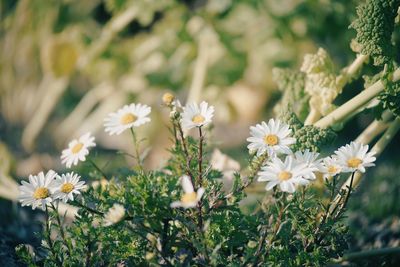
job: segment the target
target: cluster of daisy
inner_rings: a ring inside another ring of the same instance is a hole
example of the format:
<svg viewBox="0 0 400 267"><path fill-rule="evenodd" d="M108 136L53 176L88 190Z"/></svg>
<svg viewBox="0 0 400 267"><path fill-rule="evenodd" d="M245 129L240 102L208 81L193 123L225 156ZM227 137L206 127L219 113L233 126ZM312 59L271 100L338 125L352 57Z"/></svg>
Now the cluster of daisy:
<svg viewBox="0 0 400 267"><path fill-rule="evenodd" d="M20 187L20 197L19 199L23 206L32 206L32 210L41 207L44 211L46 206L54 201L59 200L66 202L74 199L74 194L80 194L80 190L84 189L86 186L84 182L80 180L80 176L72 172L70 173L59 175L51 169L45 174L42 172L37 175L29 175L29 182L23 181ZM105 131L111 135L119 135L126 130L138 127L151 121L149 115L151 112L151 107L141 104L132 104L124 106L115 112L110 113L104 120L104 125ZM206 126L211 122L214 112L214 107L203 101L200 105L193 103L189 104L184 107L180 104L179 100L175 100L173 95L168 93L163 96L163 103L172 107L172 113L179 113L181 126L185 130L189 130L193 128ZM69 142L68 147L61 152L61 161L68 169L80 162L85 161L89 153L89 149L96 146L95 137L89 132L80 137ZM185 176L180 179L184 192L181 201L177 201L171 204L171 207L182 207L187 208L194 207L201 198L204 192L204 188L200 188L195 192L189 177ZM125 211L124 207L120 204L116 204L105 214L105 225L110 225L116 223L124 217Z"/></svg>
<svg viewBox="0 0 400 267"><path fill-rule="evenodd" d="M36 175L29 175L29 183L23 180L20 189L20 201L22 206L32 206L32 210L38 207L45 211L47 204L60 200L66 202L69 200L74 201L74 194L80 194L80 190L84 189L86 186L84 181L80 181L80 176L72 172L60 175L51 169L45 174L42 172Z"/></svg>
<svg viewBox="0 0 400 267"><path fill-rule="evenodd" d="M270 119L267 123L263 122L254 126L249 127L251 136L246 140L249 142L248 149L252 152L256 152L257 157L266 154L269 159L258 174L258 181L263 182L267 182L266 190L270 190L279 184L281 191L290 193L294 192L298 186L307 184L316 179L316 172L322 173L323 177L327 179L341 173L352 172L365 172L366 167L374 166L375 157L373 152L368 152L368 145L364 145L354 142L341 147L331 156L324 158L319 158L319 153L308 151L310 150L292 152L289 146L296 142L295 138L291 137L292 132L289 126L278 120Z"/></svg>

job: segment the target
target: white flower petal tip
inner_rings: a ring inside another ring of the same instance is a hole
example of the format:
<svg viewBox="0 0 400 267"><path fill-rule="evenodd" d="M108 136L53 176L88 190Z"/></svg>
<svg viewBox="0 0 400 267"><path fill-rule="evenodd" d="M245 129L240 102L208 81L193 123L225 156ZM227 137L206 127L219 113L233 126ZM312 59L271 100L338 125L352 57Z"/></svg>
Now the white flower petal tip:
<svg viewBox="0 0 400 267"><path fill-rule="evenodd" d="M366 167L371 167L376 165L374 163L376 159L374 156L376 152L368 152L369 146L365 145L355 142L351 142L351 143L341 147L335 152L335 156L337 159L338 164L341 168L342 172L353 172L358 171L364 173Z"/></svg>
<svg viewBox="0 0 400 267"><path fill-rule="evenodd" d="M214 107L209 105L207 102L203 101L198 105L195 103L188 104L183 108L182 119L181 117L181 122L183 129L188 130L193 128L198 127L206 126L212 122L212 119L214 115Z"/></svg>
<svg viewBox="0 0 400 267"><path fill-rule="evenodd" d="M79 175L72 172L70 173L60 175L62 176L57 176L55 182L54 181L55 187L54 198L62 200L63 202L67 202L69 200L73 201L74 199L74 194L81 194L81 190L85 190L86 186L84 181L80 181L80 177Z"/></svg>
<svg viewBox="0 0 400 267"><path fill-rule="evenodd" d="M45 210L46 206L51 203L54 199L53 194L56 189L54 184L57 173L50 169L45 175L42 171L37 175L29 175L29 183L25 181L22 181L22 185L18 187L20 192L19 200L22 206L31 206L33 210L39 207L43 210Z"/></svg>
<svg viewBox="0 0 400 267"><path fill-rule="evenodd" d="M115 112L108 114L104 121L105 132L109 133L109 135L114 135L114 134L118 135L126 130L134 127L138 127L151 121L152 120L148 117L151 112L151 107L139 103L135 104L132 104L123 106L122 108Z"/></svg>
<svg viewBox="0 0 400 267"><path fill-rule="evenodd" d="M257 151L257 156L261 156L263 154L268 153L269 156L272 157L278 154L288 154L292 153L289 146L297 142L295 138L291 137L292 131L287 124L282 123L280 120L269 119L268 123L263 122L254 126L250 126L250 137L246 140L251 143L247 146L250 152Z"/></svg>
<svg viewBox="0 0 400 267"><path fill-rule="evenodd" d="M91 147L95 147L96 145L94 141L95 141L95 137L91 136L91 132L89 132L76 139L72 140L68 145L68 148L67 148L62 151L61 160L62 164L65 164L67 168L71 168L72 165L77 165L79 161L85 161L86 157L89 153L89 148Z"/></svg>

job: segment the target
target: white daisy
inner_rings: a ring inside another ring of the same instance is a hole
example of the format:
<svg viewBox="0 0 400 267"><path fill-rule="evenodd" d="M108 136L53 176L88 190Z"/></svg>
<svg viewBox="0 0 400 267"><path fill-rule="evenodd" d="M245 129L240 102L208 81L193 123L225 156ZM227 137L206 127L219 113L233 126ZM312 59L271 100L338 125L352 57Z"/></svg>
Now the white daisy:
<svg viewBox="0 0 400 267"><path fill-rule="evenodd" d="M183 108L183 111L181 121L182 127L186 130L193 129L191 128L205 126L211 123L213 115L214 115L214 107L212 106L208 106L208 102L202 101L199 106L196 103L188 104Z"/></svg>
<svg viewBox="0 0 400 267"><path fill-rule="evenodd" d="M307 179L312 171L304 164L299 164L291 155L287 155L284 162L277 157L273 158L266 166L262 167L262 171L258 172L258 181L262 182L267 181L266 190L270 190L274 187L279 184L281 191L292 193L296 190L296 185L305 185L309 183Z"/></svg>
<svg viewBox="0 0 400 267"><path fill-rule="evenodd" d="M55 182L55 187L56 189L54 193L54 198L56 199L60 199L65 202L69 200L73 201L74 199L74 194L80 194L80 190L84 189L86 186L84 181L80 181L80 177L79 175L72 172L70 173L60 175L62 176L57 176Z"/></svg>
<svg viewBox="0 0 400 267"><path fill-rule="evenodd" d="M108 211L104 216L103 225L106 226L110 226L119 222L125 217L125 209L122 205L115 203Z"/></svg>
<svg viewBox="0 0 400 267"><path fill-rule="evenodd" d="M373 162L377 159L374 156L376 152L369 152L367 153L369 146L354 142L351 143L341 147L335 153L339 164L342 168L342 172L350 172L359 171L363 173L365 172L365 168L367 167L376 166Z"/></svg>
<svg viewBox="0 0 400 267"><path fill-rule="evenodd" d="M52 195L55 189L54 186L54 180L57 175L57 173L50 169L45 175L42 171L37 175L29 175L29 183L25 181L20 182L23 184L19 187L20 193L19 200L22 206L32 206L32 209L36 209L37 207L41 207L44 211L47 204L53 202L53 197Z"/></svg>
<svg viewBox="0 0 400 267"><path fill-rule="evenodd" d="M322 174L324 179L328 179L335 176L340 173L342 168L338 163L338 161L336 157L327 157L323 159L322 164L321 164L319 169Z"/></svg>
<svg viewBox="0 0 400 267"><path fill-rule="evenodd" d="M314 172L319 170L321 167L321 159L318 159L319 153L310 151L307 149L303 152L299 151L295 152L294 157L295 160L300 164L305 164L307 168L311 169L310 176L306 178L311 179L316 179L316 176Z"/></svg>
<svg viewBox="0 0 400 267"><path fill-rule="evenodd" d="M67 168L69 168L73 165L78 165L76 164L80 161L85 161L86 157L89 153L89 148L91 147L95 147L96 145L94 141L95 139L89 132L77 139L72 140L68 145L68 148L63 150L61 156L62 164L65 164Z"/></svg>
<svg viewBox="0 0 400 267"><path fill-rule="evenodd" d="M180 178L181 185L183 189L184 193L181 198L180 201L176 201L170 204L172 208L182 207L186 209L196 207L197 204L200 200L205 190L201 186L195 193L190 177L186 175L185 175Z"/></svg>
<svg viewBox="0 0 400 267"><path fill-rule="evenodd" d="M132 104L124 106L116 112L111 113L104 119L104 123L105 131L112 135L116 134L119 135L124 131L131 128L140 126L152 120L148 116L151 111L151 107L138 103L140 104Z"/></svg>
<svg viewBox="0 0 400 267"><path fill-rule="evenodd" d="M250 133L251 137L247 138L247 141L251 143L248 145L248 149L252 152L253 151L257 151L257 157L267 152L269 156L273 156L279 153L290 154L291 152L289 146L295 143L296 139L290 136L292 132L288 125L284 124L279 120L270 119L268 123L263 122L254 126L250 126Z"/></svg>

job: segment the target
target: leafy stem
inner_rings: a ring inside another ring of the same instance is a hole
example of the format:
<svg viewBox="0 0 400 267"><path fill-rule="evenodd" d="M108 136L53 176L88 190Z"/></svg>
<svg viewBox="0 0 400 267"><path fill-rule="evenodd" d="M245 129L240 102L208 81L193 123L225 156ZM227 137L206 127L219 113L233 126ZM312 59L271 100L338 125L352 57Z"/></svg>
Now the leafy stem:
<svg viewBox="0 0 400 267"><path fill-rule="evenodd" d="M67 241L63 225L61 221L60 214L59 216L58 210L52 202L51 205L51 206L53 210L55 213L56 220L59 228L60 230L61 237L65 246L66 246L67 249L67 253L70 257L72 254L72 248L69 242Z"/></svg>
<svg viewBox="0 0 400 267"><path fill-rule="evenodd" d="M138 165L141 171L143 171L143 165L142 160L140 156L139 145L135 132L131 126L130 130L132 137L134 145L135 153L135 158Z"/></svg>

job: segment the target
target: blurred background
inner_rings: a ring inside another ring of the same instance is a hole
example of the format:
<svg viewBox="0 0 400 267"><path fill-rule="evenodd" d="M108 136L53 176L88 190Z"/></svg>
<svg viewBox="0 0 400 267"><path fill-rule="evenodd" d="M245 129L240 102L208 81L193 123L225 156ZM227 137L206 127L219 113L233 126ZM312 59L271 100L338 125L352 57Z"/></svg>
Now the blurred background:
<svg viewBox="0 0 400 267"><path fill-rule="evenodd" d="M167 129L169 112L161 106L161 96L166 92L173 92L182 103L205 100L217 107L212 140L223 151L210 151L215 166L227 172L237 170L246 163L246 140L249 125L274 115L273 107L282 94L272 77L272 68L277 67L300 68L305 53L315 53L320 46L326 49L338 67L343 67L355 58L349 44L355 33L347 28L355 16L355 7L362 1L350 0L111 0L100 1L56 0L39 1L24 0L1 0L0 5L0 244L0 261L17 265L13 250L16 244L24 243L34 245L38 242L33 232L40 232L41 213L20 208L15 200L19 194L16 185L23 178L47 169L64 170L59 159L61 150L73 139L89 131L96 136L95 160L105 170L129 164L131 159L121 154L115 155L116 150L128 151L132 144L130 134L108 137L103 130L103 117L127 103L141 102L152 106L152 123L139 128L139 136L144 137L147 156L145 163L147 168L160 168L168 157L169 135ZM400 245L399 199L400 187L398 156L392 151L383 154L376 168L369 173L353 201L349 220L354 238L351 242L352 250ZM371 120L371 115L365 114L354 120L350 127L345 127L333 147L353 139ZM356 81L353 86L360 90L361 83ZM392 144L399 149L399 140Z"/></svg>

